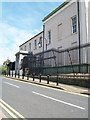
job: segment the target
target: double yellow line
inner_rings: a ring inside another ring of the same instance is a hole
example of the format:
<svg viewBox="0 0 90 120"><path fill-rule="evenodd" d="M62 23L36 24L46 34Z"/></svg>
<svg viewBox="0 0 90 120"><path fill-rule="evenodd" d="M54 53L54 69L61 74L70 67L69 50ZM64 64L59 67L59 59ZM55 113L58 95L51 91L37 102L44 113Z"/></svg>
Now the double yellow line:
<svg viewBox="0 0 90 120"><path fill-rule="evenodd" d="M21 114L11 107L11 106L1 99L0 100L0 106L13 118L22 118L22 120L27 120L24 118L25 117L21 115Z"/></svg>

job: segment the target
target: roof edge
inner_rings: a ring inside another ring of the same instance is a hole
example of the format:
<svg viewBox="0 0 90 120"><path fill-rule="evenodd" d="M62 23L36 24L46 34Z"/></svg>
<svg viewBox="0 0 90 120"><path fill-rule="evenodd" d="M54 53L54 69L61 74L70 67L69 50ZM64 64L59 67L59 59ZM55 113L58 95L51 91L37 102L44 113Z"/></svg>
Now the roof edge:
<svg viewBox="0 0 90 120"><path fill-rule="evenodd" d="M28 40L19 46L20 47L31 40L36 37L40 34L44 32L42 31L40 32Z"/></svg>
<svg viewBox="0 0 90 120"><path fill-rule="evenodd" d="M67 0L64 2L59 6L50 13L45 17L44 18L42 21L43 21L43 22L49 18L58 11L70 2L72 0Z"/></svg>

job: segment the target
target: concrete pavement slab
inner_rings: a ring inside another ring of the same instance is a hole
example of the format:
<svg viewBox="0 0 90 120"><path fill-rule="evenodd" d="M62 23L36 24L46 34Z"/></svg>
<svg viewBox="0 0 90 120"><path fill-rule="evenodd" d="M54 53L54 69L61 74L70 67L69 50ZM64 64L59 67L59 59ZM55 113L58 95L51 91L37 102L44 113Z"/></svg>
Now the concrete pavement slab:
<svg viewBox="0 0 90 120"><path fill-rule="evenodd" d="M71 92L82 94L90 95L90 89L88 88L77 86L73 85L69 85L60 83L59 82L58 87L55 82L51 82L50 80L49 84L47 84L47 80L41 80L41 82L39 82L39 79L35 79L35 81L32 80L32 78L29 78L29 80L26 79L26 76L24 79L20 78L16 78L8 77L9 78L15 79L27 82L31 82L32 83L46 86L54 88L61 89L66 91Z"/></svg>

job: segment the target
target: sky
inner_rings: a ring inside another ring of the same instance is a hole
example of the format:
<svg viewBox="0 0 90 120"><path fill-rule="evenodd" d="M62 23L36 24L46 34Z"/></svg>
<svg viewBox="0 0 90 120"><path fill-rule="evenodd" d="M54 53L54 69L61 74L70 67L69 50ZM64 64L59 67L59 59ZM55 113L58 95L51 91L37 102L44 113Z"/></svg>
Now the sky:
<svg viewBox="0 0 90 120"><path fill-rule="evenodd" d="M5 0L2 2L0 2L0 55L0 65L2 65L5 60L10 59L12 62L15 61L15 55L19 50L19 45L20 45L31 38L32 37L43 30L42 29L43 24L42 19L47 15L53 10L61 4L64 0L61 0L57 2L57 0L53 2L51 0L49 3L49 0L39 1L36 0L36 3L34 0L29 2L30 1L22 2L24 1L15 0L18 2L15 2L12 0L12 2L7 0L5 2Z"/></svg>

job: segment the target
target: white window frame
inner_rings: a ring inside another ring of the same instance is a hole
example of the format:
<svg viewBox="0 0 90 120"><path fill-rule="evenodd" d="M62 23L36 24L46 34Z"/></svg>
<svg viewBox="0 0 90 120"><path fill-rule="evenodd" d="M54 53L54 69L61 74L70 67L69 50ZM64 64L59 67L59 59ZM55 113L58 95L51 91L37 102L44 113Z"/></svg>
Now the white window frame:
<svg viewBox="0 0 90 120"><path fill-rule="evenodd" d="M72 30L72 34L78 33L77 32L77 16L76 15L72 17L71 16L71 20Z"/></svg>
<svg viewBox="0 0 90 120"><path fill-rule="evenodd" d="M42 46L42 35L39 39L39 44L40 44L39 48L43 47Z"/></svg>
<svg viewBox="0 0 90 120"><path fill-rule="evenodd" d="M25 52L26 50L26 44L25 46Z"/></svg>
<svg viewBox="0 0 90 120"><path fill-rule="evenodd" d="M29 43L29 50L31 53L31 43Z"/></svg>
<svg viewBox="0 0 90 120"><path fill-rule="evenodd" d="M48 45L51 44L51 30L48 30Z"/></svg>
<svg viewBox="0 0 90 120"><path fill-rule="evenodd" d="M22 46L20 49L21 50L23 50Z"/></svg>
<svg viewBox="0 0 90 120"><path fill-rule="evenodd" d="M38 39L34 40L34 49L37 49L37 40Z"/></svg>

